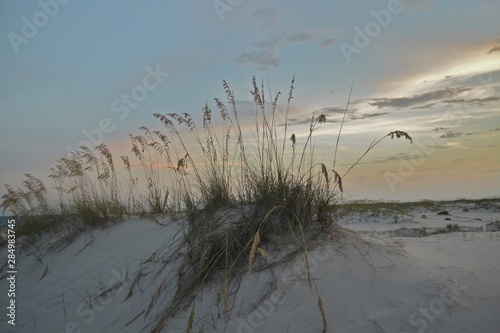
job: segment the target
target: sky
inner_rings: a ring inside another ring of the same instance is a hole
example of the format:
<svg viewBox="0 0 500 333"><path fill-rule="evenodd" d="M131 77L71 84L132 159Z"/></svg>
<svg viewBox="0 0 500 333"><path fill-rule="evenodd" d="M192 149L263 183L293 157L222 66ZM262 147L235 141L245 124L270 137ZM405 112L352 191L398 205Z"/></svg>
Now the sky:
<svg viewBox="0 0 500 333"><path fill-rule="evenodd" d="M274 94L282 92L277 111L284 111L291 79L295 76L293 97L290 110L290 128L301 141L308 133L310 116L324 114L328 120L315 133L315 157L331 166L341 119L352 87L352 93L338 148L336 170L343 175L372 142L394 130L406 131L414 141L385 139L344 177L344 199L402 200L478 198L500 195L500 2L496 0L400 0L292 1L256 0L112 1L42 0L38 1L1 1L0 6L0 182L0 195L5 194L4 183L19 187L26 172L44 180L50 173L50 164L85 142L109 144L115 157L130 154L129 134L140 134L138 127L159 125L152 113L187 112L201 122L203 104L207 101L215 110L214 97L225 98L222 80L226 80L234 92L240 114L252 114L250 89L253 75ZM249 116L248 127L254 122Z"/></svg>

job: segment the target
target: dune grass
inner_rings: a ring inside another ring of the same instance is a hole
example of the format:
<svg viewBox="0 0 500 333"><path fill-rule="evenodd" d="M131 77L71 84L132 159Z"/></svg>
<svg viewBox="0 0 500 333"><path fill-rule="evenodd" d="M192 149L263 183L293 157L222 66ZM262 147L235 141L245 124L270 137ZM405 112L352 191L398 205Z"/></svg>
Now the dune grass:
<svg viewBox="0 0 500 333"><path fill-rule="evenodd" d="M193 306L195 297L206 283L217 277L219 315L228 320L231 309L229 298L245 273L252 270L257 261L267 257L277 242L292 243L303 258L311 293L314 285L308 265L306 234L312 227L325 231L331 229L333 222L331 213L342 190L342 178L334 168L338 143L332 152L333 160L330 169L325 163L315 163L313 156L313 136L315 131L328 122L324 115L312 115L307 136L303 142L298 142L296 133L290 133L288 121L290 103L293 98L294 79L290 87L286 106L281 114L277 109L280 92L270 102L266 102L264 85L260 84L253 78L251 91L255 104L254 127L246 133L241 127L234 94L227 83L223 82L227 102L214 98L218 117L206 103L203 109L203 123L199 128L190 114L153 114L167 130L164 137L156 135L162 140L148 143L157 147L167 142L179 158L176 166L177 184L176 192L182 199L181 205L186 213L187 225L184 231L186 253L183 257L177 274L179 278L173 298L155 318L152 332L161 332L170 317L179 311ZM168 278L161 283L144 314L144 318L150 316L165 290ZM406 132L394 131L371 144L354 166L385 137L411 139ZM318 292L318 303L325 325L326 321Z"/></svg>
<svg viewBox="0 0 500 333"><path fill-rule="evenodd" d="M102 144L95 147L96 155L87 147L82 147L52 164L50 177L54 182L53 191L49 191L44 183L39 179L30 174L25 174L23 186L15 189L6 184L7 193L2 197L3 201L0 206L4 211L9 211L18 221L16 232L17 237L27 236L23 246L28 246L34 243L40 234L51 232L57 234L70 241L80 232L87 227L104 227L110 222L119 221L126 212L126 207L122 204L118 182L111 152L106 145Z"/></svg>
<svg viewBox="0 0 500 333"><path fill-rule="evenodd" d="M179 311L191 307L194 315L194 299L208 281L217 281L218 290L217 305L223 317L228 320L232 304L229 300L242 276L247 272L257 269L279 244L293 244L303 260L311 293L316 290L319 308L326 331L326 318L319 293L314 284L308 264L306 236L311 229L327 232L335 225L331 214L343 189L342 178L370 151L386 137L412 139L405 131L394 131L371 143L365 152L342 176L336 170L337 152L344 119L340 126L330 165L314 162L314 132L321 126L328 126L328 120L324 114L312 115L306 137L300 142L298 133L291 132L289 121L290 104L293 96L295 78L292 80L283 112L278 110L279 92L268 102L264 85L253 77L251 94L255 104L253 128L243 127L240 122L235 96L227 83L222 81L227 101L215 98L215 113L206 102L202 109L202 124L198 125L189 113L153 114L163 128L158 130L140 127L141 135L130 135L133 156L140 166L139 173L131 167L131 159L127 156L121 157L127 176L122 182L118 179L112 154L104 143L93 150L82 146L75 152L57 161L53 166L51 177L55 184L55 195L52 199L43 183L29 174L23 188L15 189L8 187L1 207L24 220L25 235L35 235L44 230L58 230L70 221L76 221L87 227L102 227L111 221L120 221L124 215L169 213L184 216L183 239L185 249L177 274L178 281L171 301L160 310L163 294L172 277L162 280L144 312L144 319L154 315L151 332L161 332L170 317ZM193 318L189 319L188 331L192 329ZM350 95L345 108L344 118L349 106Z"/></svg>

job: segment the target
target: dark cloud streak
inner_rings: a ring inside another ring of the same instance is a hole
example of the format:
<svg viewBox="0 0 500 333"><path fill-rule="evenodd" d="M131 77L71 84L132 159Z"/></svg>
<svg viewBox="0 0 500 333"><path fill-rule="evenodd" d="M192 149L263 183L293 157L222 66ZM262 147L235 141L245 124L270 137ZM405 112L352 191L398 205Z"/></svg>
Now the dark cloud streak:
<svg viewBox="0 0 500 333"><path fill-rule="evenodd" d="M464 92L474 89L470 87L457 87L455 88L448 88L429 92L417 95L411 97L391 98L377 98L372 100L369 104L376 107L380 109L389 107L399 109L406 107L410 107L415 106L420 104L439 100L444 98L448 98L456 96Z"/></svg>
<svg viewBox="0 0 500 333"><path fill-rule="evenodd" d="M331 46L332 45L336 42L336 39L334 38L329 38L325 39L322 43L321 41L321 46L326 48L327 47Z"/></svg>
<svg viewBox="0 0 500 333"><path fill-rule="evenodd" d="M444 139L454 138L458 137L463 136L463 132L456 132L448 131L447 133L440 136L439 138Z"/></svg>
<svg viewBox="0 0 500 333"><path fill-rule="evenodd" d="M500 45L497 45L493 47L493 48L486 52L487 54L491 54L495 52L499 52L500 50Z"/></svg>
<svg viewBox="0 0 500 333"><path fill-rule="evenodd" d="M388 112L382 112L380 113L370 113L359 115L361 116L351 115L349 118L352 120L364 120L362 119L377 117L382 116L388 114Z"/></svg>
<svg viewBox="0 0 500 333"><path fill-rule="evenodd" d="M418 107L415 107L415 109L429 109L433 107L433 106L441 103L445 103L449 105L452 104L476 104L483 105L490 102L500 101L500 97L494 96L490 96L485 98L463 99L450 99L437 102L423 105Z"/></svg>
<svg viewBox="0 0 500 333"><path fill-rule="evenodd" d="M277 50L294 43L305 43L314 38L314 36L307 32L300 32L296 33L292 33L281 36L274 37L255 43L255 49L244 53L234 59L235 63L239 65L250 65L256 67L261 70L265 70L271 68L279 66L280 62L276 54Z"/></svg>

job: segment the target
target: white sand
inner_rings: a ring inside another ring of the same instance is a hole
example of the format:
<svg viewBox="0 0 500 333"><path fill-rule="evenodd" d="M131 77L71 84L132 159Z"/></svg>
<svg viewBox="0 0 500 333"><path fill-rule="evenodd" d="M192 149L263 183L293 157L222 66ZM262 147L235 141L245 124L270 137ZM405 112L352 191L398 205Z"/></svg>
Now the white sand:
<svg viewBox="0 0 500 333"><path fill-rule="evenodd" d="M500 332L500 232L458 232L434 235L422 238L394 237L386 231L401 228L445 228L448 223L477 227L500 219L500 212L496 209L466 207L462 204L448 207L449 216L441 216L421 208L395 219L393 215L352 214L342 218L339 223L347 229L332 239L318 240L309 254L312 275L322 300L327 318L329 332ZM175 274L176 262L161 265L161 259L166 260L181 237L178 223L165 220L165 227L146 220L133 219L106 229L85 233L69 245L57 251L34 250L23 254L18 266L16 302L17 306L16 327L9 325L5 313L0 318L0 332L137 332L144 328L165 305L177 283ZM321 332L323 325L315 289L311 294L300 257L295 262L245 276L235 297L227 324L213 305L218 289L208 285L195 302L195 318L193 332L198 332L203 325L204 332ZM144 313L129 325L124 326L147 307L153 294L164 279L168 280L167 292L144 322ZM186 332L190 310L180 312L166 324L165 332ZM144 275L135 286L133 296L125 300L137 272L142 267ZM4 301L8 287L5 275L0 282L0 292ZM111 286L116 286L105 296L95 299L96 295ZM271 254L275 261L287 251ZM3 247L1 256L6 259L6 251ZM49 272L41 279L47 266Z"/></svg>

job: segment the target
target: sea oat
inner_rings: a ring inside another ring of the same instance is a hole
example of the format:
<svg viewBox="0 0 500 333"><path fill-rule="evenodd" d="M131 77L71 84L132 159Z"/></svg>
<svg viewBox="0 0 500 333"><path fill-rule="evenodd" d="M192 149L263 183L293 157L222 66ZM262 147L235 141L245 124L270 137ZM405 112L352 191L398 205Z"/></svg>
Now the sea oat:
<svg viewBox="0 0 500 333"><path fill-rule="evenodd" d="M252 246L250 251L249 262L249 272L251 272L253 263L255 257L256 251L257 253L257 248L260 242L260 235L259 231L257 231L254 236Z"/></svg>
<svg viewBox="0 0 500 333"><path fill-rule="evenodd" d="M406 132L402 131L400 131L396 130L396 131L391 132L387 135L391 137L391 139L394 139L395 136L398 139L402 137L403 137L408 140L412 143L412 139Z"/></svg>

